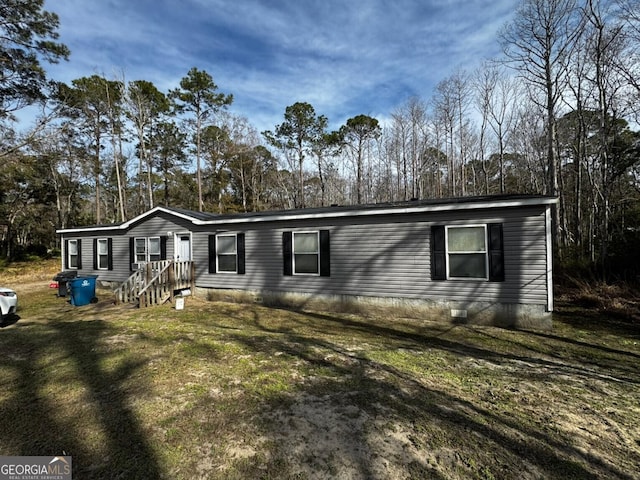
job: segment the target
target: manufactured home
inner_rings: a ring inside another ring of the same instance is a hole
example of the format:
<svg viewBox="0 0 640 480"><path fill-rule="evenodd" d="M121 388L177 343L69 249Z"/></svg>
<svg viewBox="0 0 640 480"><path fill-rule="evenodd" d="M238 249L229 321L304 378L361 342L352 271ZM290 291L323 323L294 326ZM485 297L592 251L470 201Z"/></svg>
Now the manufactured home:
<svg viewBox="0 0 640 480"><path fill-rule="evenodd" d="M558 200L554 197L534 195L502 195L398 202L355 206L343 206L232 214L204 213L166 207L156 207L128 221L117 224L62 229L58 231L61 236L63 270L77 270L78 275L96 275L99 282L117 286L127 300L136 301L137 293L129 293L159 276L172 283L169 289L192 287L198 294L207 290L248 292L256 297L296 295L301 298L414 306L451 321L519 326L549 326L553 308L551 210ZM189 281L179 286L179 278Z"/></svg>

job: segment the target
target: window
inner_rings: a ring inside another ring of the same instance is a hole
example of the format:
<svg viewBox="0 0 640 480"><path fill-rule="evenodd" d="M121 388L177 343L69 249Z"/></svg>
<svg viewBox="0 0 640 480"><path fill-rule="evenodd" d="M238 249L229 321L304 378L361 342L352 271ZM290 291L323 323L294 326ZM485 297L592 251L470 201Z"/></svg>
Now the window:
<svg viewBox="0 0 640 480"><path fill-rule="evenodd" d="M96 239L95 243L96 261L95 269L100 270L108 270L110 266L110 243L109 239Z"/></svg>
<svg viewBox="0 0 640 480"><path fill-rule="evenodd" d="M446 233L447 257L448 269L448 278L464 278L487 279L487 269L486 226L446 227Z"/></svg>
<svg viewBox="0 0 640 480"><path fill-rule="evenodd" d="M237 270L237 260L236 235L217 235L216 240L217 272L231 272L235 273Z"/></svg>
<svg viewBox="0 0 640 480"><path fill-rule="evenodd" d="M162 255L161 254L161 244L160 237L152 237L148 239L148 261L157 261L161 260Z"/></svg>
<svg viewBox="0 0 640 480"><path fill-rule="evenodd" d="M330 276L330 245L329 241L330 235L328 230L322 230L318 231L283 232L283 245L284 275L311 275Z"/></svg>
<svg viewBox="0 0 640 480"><path fill-rule="evenodd" d="M431 276L433 280L464 279L499 281L504 281L504 272L502 224L483 224L479 225L443 226L431 226Z"/></svg>
<svg viewBox="0 0 640 480"><path fill-rule="evenodd" d="M293 274L319 274L319 259L320 255L319 248L319 236L318 232L293 232Z"/></svg>
<svg viewBox="0 0 640 480"><path fill-rule="evenodd" d="M146 238L135 238L135 263L141 263L147 261L147 245Z"/></svg>
<svg viewBox="0 0 640 480"><path fill-rule="evenodd" d="M166 259L166 250L167 236L155 236L153 237L130 237L129 241L130 243L129 247L131 270L135 269L137 264L153 261L158 261Z"/></svg>
<svg viewBox="0 0 640 480"><path fill-rule="evenodd" d="M152 237L148 238L135 238L135 262L138 263L150 261L158 261L162 259L161 246L161 241L160 237Z"/></svg>
<svg viewBox="0 0 640 480"><path fill-rule="evenodd" d="M68 240L67 245L67 268L74 269L80 269L80 246L81 240Z"/></svg>
<svg viewBox="0 0 640 480"><path fill-rule="evenodd" d="M245 233L238 233L236 234L221 234L209 236L209 273L228 273L245 274Z"/></svg>

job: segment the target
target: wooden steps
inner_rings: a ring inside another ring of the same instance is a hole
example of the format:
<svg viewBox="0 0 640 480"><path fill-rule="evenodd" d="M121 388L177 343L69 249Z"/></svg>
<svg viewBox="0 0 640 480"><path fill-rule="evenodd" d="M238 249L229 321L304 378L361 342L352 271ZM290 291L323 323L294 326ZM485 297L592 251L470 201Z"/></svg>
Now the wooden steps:
<svg viewBox="0 0 640 480"><path fill-rule="evenodd" d="M136 304L141 307L164 304L167 300L173 302L175 291L186 289L195 290L195 265L193 261L184 261L162 260L161 261L147 262L140 269L135 272L114 291L116 304L127 303Z"/></svg>

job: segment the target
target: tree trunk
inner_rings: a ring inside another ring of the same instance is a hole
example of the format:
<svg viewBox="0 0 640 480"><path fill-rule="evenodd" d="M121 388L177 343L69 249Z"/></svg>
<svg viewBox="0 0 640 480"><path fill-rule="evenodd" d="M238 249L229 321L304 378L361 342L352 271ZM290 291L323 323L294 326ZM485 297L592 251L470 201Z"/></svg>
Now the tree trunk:
<svg viewBox="0 0 640 480"><path fill-rule="evenodd" d="M201 167L201 130L202 126L201 111L199 104L196 109L196 164L197 162L196 171L196 177L198 193L198 207L200 212L204 212L204 206L202 190Z"/></svg>

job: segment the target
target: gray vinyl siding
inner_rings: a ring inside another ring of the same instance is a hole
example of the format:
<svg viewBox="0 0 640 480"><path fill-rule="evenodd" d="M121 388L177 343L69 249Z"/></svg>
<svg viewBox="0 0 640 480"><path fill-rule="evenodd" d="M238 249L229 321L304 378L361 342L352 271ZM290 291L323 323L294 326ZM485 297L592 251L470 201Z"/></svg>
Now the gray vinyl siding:
<svg viewBox="0 0 640 480"><path fill-rule="evenodd" d="M65 234L61 240L82 239L82 268L78 274L96 274L101 281L123 282L130 274L129 238L135 237L167 236L166 253L168 259L174 258L174 233L192 232L192 255L196 268L196 283L197 287L259 291L400 298L458 302L490 302L547 305L546 206L536 206L495 209L450 211L438 213L410 213L299 220L284 220L205 225L196 225L185 219L163 212L145 218L127 230L108 230ZM505 282L493 282L482 280L431 280L431 264L430 239L432 225L464 225L502 223L503 233ZM329 277L310 275L283 276L282 235L284 231L330 230L331 273ZM245 233L245 274L225 273L209 274L208 236L223 233ZM112 238L113 270L93 270L93 238Z"/></svg>
<svg viewBox="0 0 640 480"><path fill-rule="evenodd" d="M452 219L452 212L445 214L417 214L389 217L354 217L336 220L331 222L309 221L245 224L246 228L221 226L214 231L204 231L193 234L198 287L225 288L259 291L294 292L331 295L346 295L475 302L525 303L545 305L547 301L545 208L534 208L505 210L498 215L494 212L463 212ZM430 225L458 225L476 224L503 223L505 281L463 280L432 281L430 273ZM328 229L331 235L331 277L301 275L283 276L282 231ZM245 232L245 254L246 274L208 274L208 235L223 231L230 233Z"/></svg>
<svg viewBox="0 0 640 480"><path fill-rule="evenodd" d="M125 280L131 275L130 264L130 237L167 237L166 252L167 259L172 259L174 252L174 241L173 232L186 233L190 231L191 226L189 222L164 214L149 218L132 227L127 231L112 230L96 231L74 234L67 234L62 237L62 241L78 239L82 241L81 246L82 268L78 270L78 275L97 275L99 281L116 282L121 282ZM108 270L93 269L93 259L94 251L93 240L104 238L112 238L112 254L113 270ZM166 234L172 232L171 236Z"/></svg>

